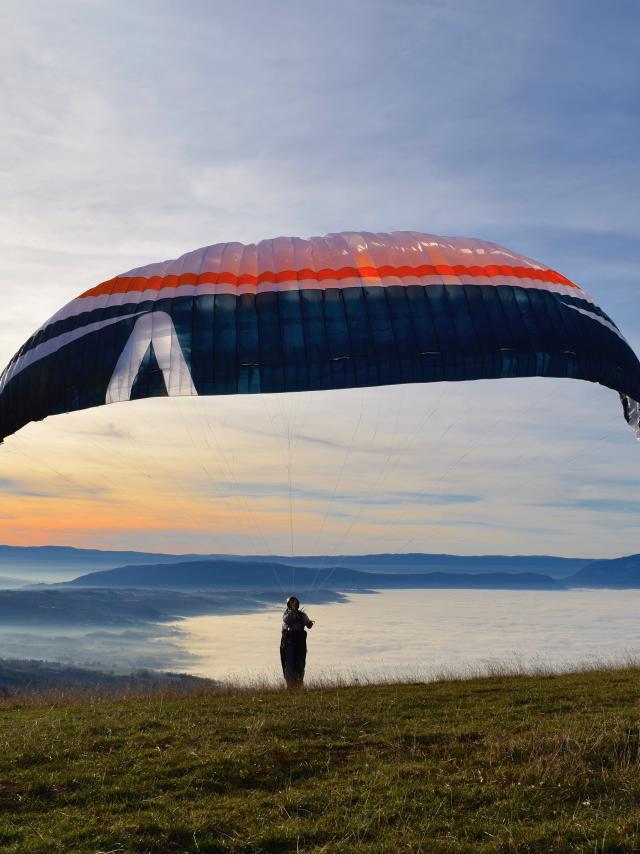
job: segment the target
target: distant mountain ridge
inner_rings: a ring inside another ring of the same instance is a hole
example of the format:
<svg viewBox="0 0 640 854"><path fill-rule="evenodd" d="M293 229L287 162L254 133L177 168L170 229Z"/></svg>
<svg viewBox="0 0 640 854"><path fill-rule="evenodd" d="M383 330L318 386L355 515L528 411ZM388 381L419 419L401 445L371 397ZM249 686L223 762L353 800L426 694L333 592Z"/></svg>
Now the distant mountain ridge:
<svg viewBox="0 0 640 854"><path fill-rule="evenodd" d="M5 575L16 572L40 577L49 574L55 574L61 570L74 571L89 571L93 569L110 568L127 564L172 562L203 559L203 555L193 554L178 555L148 552L89 549L84 549L65 546L18 546L0 545L0 574Z"/></svg>
<svg viewBox="0 0 640 854"><path fill-rule="evenodd" d="M326 556L272 556L176 554L129 551L114 551L57 546L23 547L0 545L0 587L9 588L28 583L31 578L40 581L67 581L96 572L140 566L151 566L157 574L159 566L181 566L211 562L233 565L236 581L239 573L238 563L243 565L242 575L248 578L257 565L273 576L273 567L280 573L285 583L304 569L322 577L332 566L331 574L350 571L379 576L395 576L395 586L416 586L415 581L404 576L433 575L432 582L436 584L438 574L465 576L520 575L528 573L557 579L566 587L640 587L640 554L611 559L568 558L539 555L485 555L471 556L427 553ZM487 581L479 577L471 587L482 587ZM338 576L344 584L350 580L347 576ZM389 579L379 578L388 587ZM373 580L369 579L368 587L373 586Z"/></svg>
<svg viewBox="0 0 640 854"><path fill-rule="evenodd" d="M528 572L397 572L388 573L358 570L339 565L316 568L263 561L259 559L190 561L181 563L147 564L120 567L86 574L60 586L148 587L158 589L238 589L271 586L283 590L294 586L298 589L323 588L340 590L434 588L499 589L567 589L579 587L640 589L640 554L615 559L592 561L571 575L558 579L542 573Z"/></svg>
<svg viewBox="0 0 640 854"><path fill-rule="evenodd" d="M129 566L90 573L56 586L63 587L144 588L185 590L263 588L267 585L296 590L320 588L346 590L418 588L523 589L563 589L563 584L549 576L533 573L375 573L340 567L318 569L257 561L243 561L240 568L238 561L219 560L165 564Z"/></svg>
<svg viewBox="0 0 640 854"><path fill-rule="evenodd" d="M590 559L580 558L569 558L540 555L457 555L442 553L384 553L378 554L340 556L338 561L341 565L366 571L407 572L423 572L428 571L482 573L489 570L512 573L529 572L538 572L556 577L563 577L590 563ZM302 556L289 558L274 557L279 562L313 566L331 561L335 562L335 558Z"/></svg>
<svg viewBox="0 0 640 854"><path fill-rule="evenodd" d="M0 575L47 580L71 580L76 574L133 565L196 562L207 560L219 560L249 563L257 561L282 565L321 568L339 563L341 567L388 573L430 572L484 573L488 571L509 573L532 572L560 578L570 575L591 563L590 558L568 558L539 555L512 556L504 555L488 555L472 556L422 553L325 556L319 555L284 556L270 555L255 556L215 554L176 554L130 551L115 551L57 546L24 547L0 545Z"/></svg>

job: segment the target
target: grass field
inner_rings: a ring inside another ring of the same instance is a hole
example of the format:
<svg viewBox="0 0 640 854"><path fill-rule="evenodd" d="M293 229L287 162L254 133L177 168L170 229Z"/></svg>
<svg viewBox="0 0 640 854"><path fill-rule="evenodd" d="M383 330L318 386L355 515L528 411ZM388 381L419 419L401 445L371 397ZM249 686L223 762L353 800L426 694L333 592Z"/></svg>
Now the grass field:
<svg viewBox="0 0 640 854"><path fill-rule="evenodd" d="M166 696L91 699L80 696L4 700L0 705L0 849L9 852L358 852L640 852L640 670L630 669L539 677L516 676L433 683L321 688L295 693L272 690Z"/></svg>

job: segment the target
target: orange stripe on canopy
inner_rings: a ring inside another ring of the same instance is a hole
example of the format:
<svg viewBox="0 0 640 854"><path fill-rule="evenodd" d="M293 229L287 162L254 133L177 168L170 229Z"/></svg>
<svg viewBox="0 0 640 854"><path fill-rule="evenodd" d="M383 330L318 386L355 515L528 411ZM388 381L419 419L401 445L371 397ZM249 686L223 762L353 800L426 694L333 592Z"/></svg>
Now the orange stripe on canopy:
<svg viewBox="0 0 640 854"><path fill-rule="evenodd" d="M236 286L258 286L262 284L310 280L320 282L358 278L362 279L392 277L455 276L459 278L479 278L508 277L532 280L578 288L575 284L554 270L501 265L473 266L438 264L424 264L416 266L374 266L344 267L337 269L324 268L317 270L303 268L298 270L264 271L257 275L248 273L214 272L172 274L165 276L121 276L106 281L81 294L80 298L111 294L146 291L190 285L222 284Z"/></svg>

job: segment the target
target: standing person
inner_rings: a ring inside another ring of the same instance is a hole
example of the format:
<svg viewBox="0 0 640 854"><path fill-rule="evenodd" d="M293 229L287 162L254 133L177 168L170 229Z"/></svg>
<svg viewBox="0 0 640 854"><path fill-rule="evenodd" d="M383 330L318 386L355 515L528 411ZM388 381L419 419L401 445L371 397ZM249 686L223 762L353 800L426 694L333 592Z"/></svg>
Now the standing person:
<svg viewBox="0 0 640 854"><path fill-rule="evenodd" d="M300 609L300 603L297 597L291 596L287 601L283 617L280 651L283 674L288 688L302 688L304 676L307 650L306 643L306 633L305 628L311 629L314 623L305 612Z"/></svg>

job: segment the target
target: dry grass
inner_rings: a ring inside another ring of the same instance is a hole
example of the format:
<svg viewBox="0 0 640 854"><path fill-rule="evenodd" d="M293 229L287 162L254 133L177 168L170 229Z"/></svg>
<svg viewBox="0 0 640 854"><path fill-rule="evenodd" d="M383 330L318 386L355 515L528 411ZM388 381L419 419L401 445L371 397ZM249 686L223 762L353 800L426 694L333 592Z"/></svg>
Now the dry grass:
<svg viewBox="0 0 640 854"><path fill-rule="evenodd" d="M5 700L0 707L0 845L9 852L225 852L229 851L418 852L629 852L640 849L640 673L636 666L568 674L512 675L507 664L489 676L412 684L324 685L299 693L255 685L117 698L75 694Z"/></svg>

